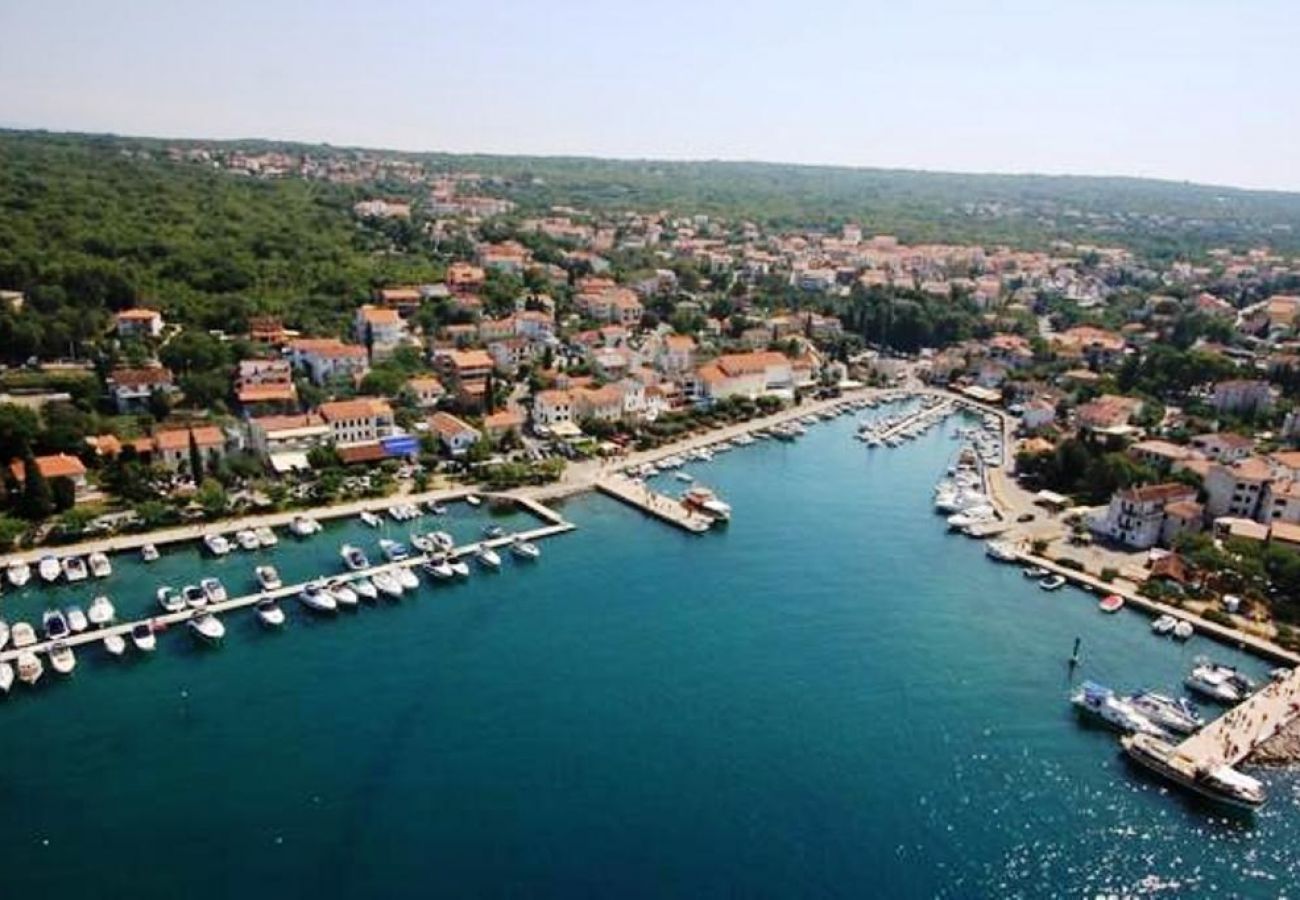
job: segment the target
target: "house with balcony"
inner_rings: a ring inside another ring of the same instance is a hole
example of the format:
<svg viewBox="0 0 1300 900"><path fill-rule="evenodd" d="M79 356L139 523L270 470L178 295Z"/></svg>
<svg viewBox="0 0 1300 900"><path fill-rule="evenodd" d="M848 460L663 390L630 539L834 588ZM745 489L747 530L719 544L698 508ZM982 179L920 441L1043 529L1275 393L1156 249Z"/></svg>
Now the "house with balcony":
<svg viewBox="0 0 1300 900"><path fill-rule="evenodd" d="M1134 549L1148 549L1161 543L1166 527L1166 510L1169 505L1179 503L1196 503L1197 489L1184 484L1173 482L1118 490L1112 497L1104 517L1094 520L1093 531ZM1184 526L1179 517L1179 528Z"/></svg>
<svg viewBox="0 0 1300 900"><path fill-rule="evenodd" d="M341 446L376 442L394 434L394 413L388 402L379 398L358 398L354 399L327 402L320 405L318 412L330 429L333 442Z"/></svg>
<svg viewBox="0 0 1300 900"><path fill-rule="evenodd" d="M384 359L409 340L407 324L396 309L363 304L357 311L354 321L354 330L357 341L369 348L373 359Z"/></svg>
<svg viewBox="0 0 1300 900"><path fill-rule="evenodd" d="M135 413L148 411L150 402L155 392L170 395L177 393L172 372L163 366L158 365L139 368L118 368L113 370L106 379L108 391L119 414Z"/></svg>
<svg viewBox="0 0 1300 900"><path fill-rule="evenodd" d="M293 340L289 344L289 357L293 367L305 370L313 383L321 385L340 380L359 381L369 370L368 354L364 346L346 344L334 338L309 338Z"/></svg>

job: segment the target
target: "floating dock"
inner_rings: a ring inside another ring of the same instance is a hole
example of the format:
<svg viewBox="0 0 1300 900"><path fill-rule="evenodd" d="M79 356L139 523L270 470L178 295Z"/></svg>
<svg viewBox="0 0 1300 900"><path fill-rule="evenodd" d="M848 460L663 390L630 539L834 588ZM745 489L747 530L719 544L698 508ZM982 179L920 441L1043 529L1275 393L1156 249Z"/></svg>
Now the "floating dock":
<svg viewBox="0 0 1300 900"><path fill-rule="evenodd" d="M1300 714L1300 668L1279 680L1274 680L1178 745L1178 752L1199 766L1208 768L1220 765L1233 766L1245 759L1260 745L1279 732Z"/></svg>
<svg viewBox="0 0 1300 900"><path fill-rule="evenodd" d="M708 531L714 522L711 518L688 510L680 501L659 493L620 474L610 474L600 478L594 483L597 490L645 513L689 532L698 534Z"/></svg>

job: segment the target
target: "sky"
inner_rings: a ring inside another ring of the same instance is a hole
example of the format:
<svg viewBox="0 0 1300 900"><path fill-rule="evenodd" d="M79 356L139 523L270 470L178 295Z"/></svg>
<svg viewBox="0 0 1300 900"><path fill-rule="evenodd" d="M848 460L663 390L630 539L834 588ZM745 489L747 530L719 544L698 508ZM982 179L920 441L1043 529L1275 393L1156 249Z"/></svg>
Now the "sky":
<svg viewBox="0 0 1300 900"><path fill-rule="evenodd" d="M222 0L0 0L0 126L190 138L267 138L409 150L678 159L733 159L954 171L1145 176L1243 187L1300 190L1300 4L1295 0L693 0L551 0L532 2L413 0Z"/></svg>

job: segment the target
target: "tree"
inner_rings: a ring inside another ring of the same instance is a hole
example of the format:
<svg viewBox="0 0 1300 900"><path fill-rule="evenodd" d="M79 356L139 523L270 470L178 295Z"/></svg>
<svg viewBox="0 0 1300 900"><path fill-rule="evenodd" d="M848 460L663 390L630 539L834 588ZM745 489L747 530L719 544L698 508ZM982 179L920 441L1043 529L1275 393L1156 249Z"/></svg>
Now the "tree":
<svg viewBox="0 0 1300 900"><path fill-rule="evenodd" d="M192 431L189 432L189 464L190 474L196 484L203 478L204 472L202 456Z"/></svg>
<svg viewBox="0 0 1300 900"><path fill-rule="evenodd" d="M30 450L40 429L39 419L34 411L14 404L2 403L0 407L0 463L25 456Z"/></svg>
<svg viewBox="0 0 1300 900"><path fill-rule="evenodd" d="M54 502L50 487L37 465L34 457L29 451L23 461L23 489L20 504L20 513L29 520L38 521L48 517L54 509Z"/></svg>
<svg viewBox="0 0 1300 900"><path fill-rule="evenodd" d="M57 512L63 512L74 507L76 500L76 486L71 478L60 476L51 480L50 485L54 509Z"/></svg>
<svg viewBox="0 0 1300 900"><path fill-rule="evenodd" d="M13 517L0 515L0 550L7 551L12 550L28 529L27 523Z"/></svg>
<svg viewBox="0 0 1300 900"><path fill-rule="evenodd" d="M224 514L228 508L229 500L225 490L217 479L209 478L203 481L196 498L208 518L217 518Z"/></svg>

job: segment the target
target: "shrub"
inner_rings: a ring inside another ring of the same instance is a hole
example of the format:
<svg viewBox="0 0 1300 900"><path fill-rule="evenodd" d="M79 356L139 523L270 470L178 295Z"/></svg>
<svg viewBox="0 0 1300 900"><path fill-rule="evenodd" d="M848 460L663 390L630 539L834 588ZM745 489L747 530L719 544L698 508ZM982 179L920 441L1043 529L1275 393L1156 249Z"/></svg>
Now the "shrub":
<svg viewBox="0 0 1300 900"><path fill-rule="evenodd" d="M1106 567L1102 569L1099 578L1108 584L1118 577L1118 571L1112 567Z"/></svg>

